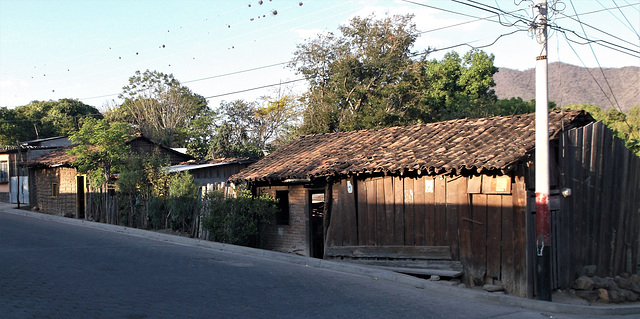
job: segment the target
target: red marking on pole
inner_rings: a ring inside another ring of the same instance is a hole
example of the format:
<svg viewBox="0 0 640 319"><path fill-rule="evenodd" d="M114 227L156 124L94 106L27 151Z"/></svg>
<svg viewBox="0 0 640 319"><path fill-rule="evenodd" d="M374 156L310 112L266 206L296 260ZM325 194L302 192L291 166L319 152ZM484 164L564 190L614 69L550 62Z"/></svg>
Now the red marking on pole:
<svg viewBox="0 0 640 319"><path fill-rule="evenodd" d="M542 243L548 247L551 243L550 239L551 237L551 217L549 207L549 195L544 193L536 193L536 237L538 240L542 239Z"/></svg>

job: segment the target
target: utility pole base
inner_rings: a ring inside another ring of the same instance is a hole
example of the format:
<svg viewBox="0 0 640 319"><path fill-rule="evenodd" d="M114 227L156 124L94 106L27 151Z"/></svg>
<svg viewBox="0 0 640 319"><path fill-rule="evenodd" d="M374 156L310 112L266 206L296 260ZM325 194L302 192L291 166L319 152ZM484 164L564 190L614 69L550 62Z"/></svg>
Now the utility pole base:
<svg viewBox="0 0 640 319"><path fill-rule="evenodd" d="M536 299L546 301L552 301L551 289L551 260L550 247L544 247L542 254L537 256L537 272L536 289L535 293L536 295Z"/></svg>

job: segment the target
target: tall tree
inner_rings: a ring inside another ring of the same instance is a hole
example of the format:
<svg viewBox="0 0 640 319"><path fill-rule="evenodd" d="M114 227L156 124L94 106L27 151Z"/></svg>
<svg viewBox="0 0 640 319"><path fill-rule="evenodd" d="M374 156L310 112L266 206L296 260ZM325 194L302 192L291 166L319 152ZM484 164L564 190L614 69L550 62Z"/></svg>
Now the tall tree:
<svg viewBox="0 0 640 319"><path fill-rule="evenodd" d="M211 157L247 157L258 158L263 156L263 151L272 149L271 143L279 139L286 139L297 121L299 104L296 99L289 95L285 95L275 98L266 96L255 102L249 102L242 100L237 100L230 102L222 102L219 111L221 118L211 144Z"/></svg>
<svg viewBox="0 0 640 319"><path fill-rule="evenodd" d="M129 84L123 88L120 98L124 99L124 103L109 112L109 119L124 121L133 124L136 129L146 136L173 147L188 147L190 143L202 144L207 142L211 131L215 113L208 108L206 100L200 95L193 93L190 89L183 85L170 74L147 70L144 72L136 71L135 75L129 78ZM200 149L200 145L192 145L191 149Z"/></svg>
<svg viewBox="0 0 640 319"><path fill-rule="evenodd" d="M309 89L305 96L307 107L304 112L304 121L301 127L301 133L316 133L349 130L436 121L460 117L475 117L487 114L487 108L498 100L491 87L495 85L492 77L498 70L493 64L494 57L478 50L469 51L462 58L455 52L448 53L442 61L426 60L427 51L415 52L411 50L419 34L412 21L413 15L394 15L377 20L370 16L366 18L355 17L346 25L340 27L341 35L321 34L316 38L298 46L294 60L290 65L305 77L309 83Z"/></svg>
<svg viewBox="0 0 640 319"><path fill-rule="evenodd" d="M411 86L417 68L411 57L417 54L410 50L418 35L415 24L411 22L412 15L397 15L378 20L371 16L365 18L355 17L348 24L340 27L341 37L333 34L319 34L317 38L299 45L291 65L309 81L309 90L306 96L308 106L304 114L302 129L305 133L311 133L376 127L395 124L403 114L407 105L415 103L416 95Z"/></svg>
<svg viewBox="0 0 640 319"><path fill-rule="evenodd" d="M78 100L65 98L55 101L33 101L28 104L23 106L19 106L14 109L8 109L4 107L0 109L0 125L3 129L0 132L0 143L7 144L13 144L17 141L22 141L67 135L79 129L79 122L83 117L90 116L99 118L103 117L95 107L83 103Z"/></svg>

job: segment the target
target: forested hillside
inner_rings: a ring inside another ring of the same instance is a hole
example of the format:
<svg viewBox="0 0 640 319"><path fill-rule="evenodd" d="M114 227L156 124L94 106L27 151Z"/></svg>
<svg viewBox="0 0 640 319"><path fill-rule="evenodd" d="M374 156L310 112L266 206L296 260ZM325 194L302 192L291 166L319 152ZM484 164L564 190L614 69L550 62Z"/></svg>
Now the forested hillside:
<svg viewBox="0 0 640 319"><path fill-rule="evenodd" d="M558 62L549 64L549 99L557 103L558 107L562 107L568 104L590 104L597 105L606 110L612 108L616 100L622 110L627 112L631 107L640 105L640 67L608 68L601 69L595 68L586 68ZM503 99L520 96L523 100L528 101L535 98L535 68L522 71L504 68L500 68L494 76L496 84L495 90L498 98ZM603 73L607 80L604 80Z"/></svg>

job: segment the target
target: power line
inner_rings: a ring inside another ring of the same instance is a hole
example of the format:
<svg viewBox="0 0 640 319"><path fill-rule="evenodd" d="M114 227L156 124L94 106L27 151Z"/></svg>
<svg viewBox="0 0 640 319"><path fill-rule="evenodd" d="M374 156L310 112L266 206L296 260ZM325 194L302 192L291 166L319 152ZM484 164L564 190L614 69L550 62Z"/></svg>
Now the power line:
<svg viewBox="0 0 640 319"><path fill-rule="evenodd" d="M614 108L615 107L617 107L620 112L622 112L621 108L613 91L608 80L603 71L598 58L590 43L589 46L596 61L603 77L615 102ZM580 16L576 16L585 36L586 38L586 32L583 27L579 17ZM577 15L577 12L573 3L572 0L569 0L570 3L574 11Z"/></svg>

